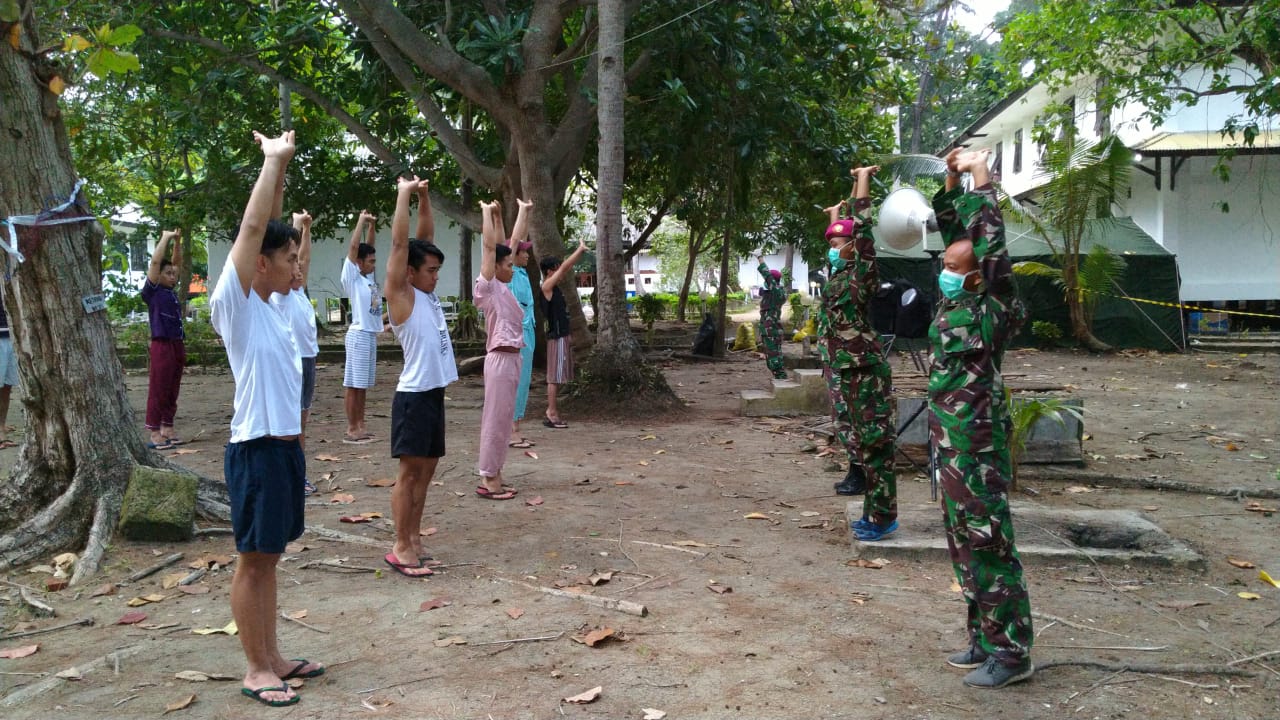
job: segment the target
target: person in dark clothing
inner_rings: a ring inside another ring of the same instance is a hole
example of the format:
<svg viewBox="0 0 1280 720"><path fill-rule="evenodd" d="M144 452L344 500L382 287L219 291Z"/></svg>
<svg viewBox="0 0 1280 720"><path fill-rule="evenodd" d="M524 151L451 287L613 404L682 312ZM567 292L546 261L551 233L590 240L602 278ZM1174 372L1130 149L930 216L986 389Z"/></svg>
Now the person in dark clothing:
<svg viewBox="0 0 1280 720"><path fill-rule="evenodd" d="M547 365L547 407L544 425L553 428L568 428L567 424L561 418L558 411L557 398L559 386L573 380L573 356L570 341L571 332L566 302L559 283L586 251L585 242L580 239L578 247L562 262L556 257L548 257L541 259L540 266L544 278L540 286L543 314L547 321L547 347L546 351Z"/></svg>
<svg viewBox="0 0 1280 720"><path fill-rule="evenodd" d="M180 304L175 289L178 279L178 265L181 261L181 231L176 229L163 231L151 258L146 279L141 289L141 296L148 308L150 329L148 397L144 424L150 435L149 449L165 450L181 443L174 427L178 396L186 357ZM168 258L168 246L173 241L173 261Z"/></svg>

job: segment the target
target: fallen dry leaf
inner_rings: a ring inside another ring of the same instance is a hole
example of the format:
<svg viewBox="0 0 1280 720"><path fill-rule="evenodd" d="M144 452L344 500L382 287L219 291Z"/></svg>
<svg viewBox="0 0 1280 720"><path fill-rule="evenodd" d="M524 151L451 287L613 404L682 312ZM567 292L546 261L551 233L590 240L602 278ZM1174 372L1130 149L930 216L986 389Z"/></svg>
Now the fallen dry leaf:
<svg viewBox="0 0 1280 720"><path fill-rule="evenodd" d="M762 513L758 512L754 512L743 515L744 519L754 519L769 520L770 518L766 515Z"/></svg>
<svg viewBox="0 0 1280 720"><path fill-rule="evenodd" d="M525 500L526 505L531 506L538 506L544 504L544 499L540 496L535 496Z"/></svg>
<svg viewBox="0 0 1280 720"><path fill-rule="evenodd" d="M856 591L851 594L850 601L860 606L871 599L871 595L866 592Z"/></svg>
<svg viewBox="0 0 1280 720"><path fill-rule="evenodd" d="M205 554L200 558L188 564L188 568L197 569L219 567L224 567L229 565L234 562L235 558L234 556L223 554Z"/></svg>
<svg viewBox="0 0 1280 720"><path fill-rule="evenodd" d="M1260 503L1256 501L1251 501L1243 508L1247 511L1266 513L1271 513L1280 512L1280 509L1264 506Z"/></svg>
<svg viewBox="0 0 1280 720"><path fill-rule="evenodd" d="M1251 569L1256 567L1256 565L1250 561L1231 558L1227 558L1227 562L1235 567L1243 569Z"/></svg>
<svg viewBox="0 0 1280 720"><path fill-rule="evenodd" d="M1272 585L1273 587L1280 588L1280 582L1278 582L1274 579L1264 570L1260 570L1259 575L1259 579Z"/></svg>
<svg viewBox="0 0 1280 720"><path fill-rule="evenodd" d="M1149 505L1147 506L1143 506L1142 508L1144 511L1153 512L1157 511L1161 508L1158 506Z"/></svg>
<svg viewBox="0 0 1280 720"><path fill-rule="evenodd" d="M444 607L451 605L451 601L447 598L437 597L423 602L420 606L419 610L420 612L427 611Z"/></svg>
<svg viewBox="0 0 1280 720"><path fill-rule="evenodd" d="M339 504L349 504L355 501L354 495L346 493L336 493L330 498L330 503Z"/></svg>
<svg viewBox="0 0 1280 720"><path fill-rule="evenodd" d="M799 516L806 517L816 517L822 514L816 511L802 511Z"/></svg>
<svg viewBox="0 0 1280 720"><path fill-rule="evenodd" d="M512 619L514 620L518 619L526 613L522 608L513 607L506 610L506 614Z"/></svg>
<svg viewBox="0 0 1280 720"><path fill-rule="evenodd" d="M396 480L392 478L381 478L379 479L374 479L370 480L365 483L367 487L391 487L396 484Z"/></svg>
<svg viewBox="0 0 1280 720"><path fill-rule="evenodd" d="M173 702L167 705L165 710L161 715L187 708L196 700L196 694L191 694L191 695Z"/></svg>
<svg viewBox="0 0 1280 720"><path fill-rule="evenodd" d="M231 674L217 673L207 673L202 671L192 670L184 670L174 674L174 678L194 682L204 682L212 680L223 681L233 680L237 677Z"/></svg>
<svg viewBox="0 0 1280 720"><path fill-rule="evenodd" d="M330 454L319 454L315 456L315 460L330 462L341 462L341 458L337 456Z"/></svg>
<svg viewBox="0 0 1280 720"><path fill-rule="evenodd" d="M32 645L9 648L0 650L0 658L11 659L17 659L27 657L36 653L40 647L37 643Z"/></svg>
<svg viewBox="0 0 1280 720"><path fill-rule="evenodd" d="M870 569L882 569L886 563L884 560L870 560L862 558L858 558L856 559L847 561L845 564L846 566Z"/></svg>
<svg viewBox="0 0 1280 720"><path fill-rule="evenodd" d="M1084 486L1080 486L1069 486L1065 488L1065 492L1072 494L1090 493L1094 491L1090 488Z"/></svg>
<svg viewBox="0 0 1280 720"><path fill-rule="evenodd" d="M309 546L299 542L291 542L286 545L285 552L291 554L301 553L309 549Z"/></svg>
<svg viewBox="0 0 1280 720"><path fill-rule="evenodd" d="M186 455L200 453L201 451L200 449L186 448L182 448L174 451L172 454L175 455Z"/></svg>
<svg viewBox="0 0 1280 720"><path fill-rule="evenodd" d="M300 620L308 616L308 609L301 609L288 614L289 618L297 620Z"/></svg>
<svg viewBox="0 0 1280 720"><path fill-rule="evenodd" d="M537 453L531 450L526 450L523 454L535 460L539 459Z"/></svg>
<svg viewBox="0 0 1280 720"><path fill-rule="evenodd" d="M593 586L594 586L611 581L614 571L606 571L604 572L600 572L594 573L587 578L588 582Z"/></svg>
<svg viewBox="0 0 1280 720"><path fill-rule="evenodd" d="M149 594L149 595L133 598L126 603L130 607L137 607L148 604L163 601L167 596L160 594Z"/></svg>
<svg viewBox="0 0 1280 720"><path fill-rule="evenodd" d="M1238 592L1237 595L1239 597L1246 600L1254 600L1261 599L1261 596L1255 593L1249 592Z"/></svg>
<svg viewBox="0 0 1280 720"><path fill-rule="evenodd" d="M83 677L82 673L75 667L71 667L59 672L55 676L61 679L76 681L80 681Z"/></svg>
<svg viewBox="0 0 1280 720"><path fill-rule="evenodd" d="M963 589L959 583L952 581L950 585L950 591L955 592L962 592Z"/></svg>
<svg viewBox="0 0 1280 720"><path fill-rule="evenodd" d="M421 529L419 532L420 536L432 536L438 532L437 528L433 527L430 527L425 529Z"/></svg>
<svg viewBox="0 0 1280 720"><path fill-rule="evenodd" d="M360 515L353 515L351 516L339 516L339 522L346 523L358 524L371 522L371 518Z"/></svg>
<svg viewBox="0 0 1280 720"><path fill-rule="evenodd" d="M713 582L708 584L707 589L714 593L721 595L734 592L731 587L718 584Z"/></svg>
<svg viewBox="0 0 1280 720"><path fill-rule="evenodd" d="M594 647L599 643L607 639L615 637L615 630L608 627L593 630L581 636L574 636L574 639L590 647Z"/></svg>
<svg viewBox="0 0 1280 720"><path fill-rule="evenodd" d="M206 585L188 585L184 586L180 586L176 589L182 593L188 595L195 595L206 594L210 592L210 587Z"/></svg>
<svg viewBox="0 0 1280 720"><path fill-rule="evenodd" d="M147 618L147 614L140 611L132 611L126 613L117 620L115 624L120 625L130 625L139 623Z"/></svg>
<svg viewBox="0 0 1280 720"><path fill-rule="evenodd" d="M117 589L115 585L111 583L107 583L101 586L100 586L92 592L90 597L110 596L116 594Z"/></svg>
<svg viewBox="0 0 1280 720"><path fill-rule="evenodd" d="M201 635L224 634L233 636L238 634L238 628L234 619L225 626L221 628L209 628L193 629L192 633Z"/></svg>
<svg viewBox="0 0 1280 720"><path fill-rule="evenodd" d="M385 517L381 512L373 511L359 513L361 517L371 519L379 519Z"/></svg>
<svg viewBox="0 0 1280 720"><path fill-rule="evenodd" d="M596 687L574 696L563 698L564 702L575 704L585 704L593 702L599 697L602 692L602 685Z"/></svg>
<svg viewBox="0 0 1280 720"><path fill-rule="evenodd" d="M662 720L666 717L667 713L661 710L653 708L642 708L642 712L644 713L642 720Z"/></svg>
<svg viewBox="0 0 1280 720"><path fill-rule="evenodd" d="M467 641L462 636L454 636L435 640L433 643L436 647L447 647L453 645L465 645Z"/></svg>
<svg viewBox="0 0 1280 720"><path fill-rule="evenodd" d="M1168 601L1157 601L1157 605L1164 607L1181 611L1182 610L1200 606L1205 606L1211 604L1207 601L1189 600L1170 600Z"/></svg>
<svg viewBox="0 0 1280 720"><path fill-rule="evenodd" d="M137 626L138 627L150 630L158 630L167 629L178 626L178 623L174 622L167 623L144 623Z"/></svg>
<svg viewBox="0 0 1280 720"><path fill-rule="evenodd" d="M693 540L682 540L678 541L675 541L670 544L681 547L696 547L701 548L712 547L711 545Z"/></svg>
<svg viewBox="0 0 1280 720"><path fill-rule="evenodd" d="M635 484L630 481L617 481L613 484L616 486L629 486Z"/></svg>
<svg viewBox="0 0 1280 720"><path fill-rule="evenodd" d="M161 580L162 588L167 590L172 589L178 586L180 581L186 577L187 573L174 573L163 576Z"/></svg>

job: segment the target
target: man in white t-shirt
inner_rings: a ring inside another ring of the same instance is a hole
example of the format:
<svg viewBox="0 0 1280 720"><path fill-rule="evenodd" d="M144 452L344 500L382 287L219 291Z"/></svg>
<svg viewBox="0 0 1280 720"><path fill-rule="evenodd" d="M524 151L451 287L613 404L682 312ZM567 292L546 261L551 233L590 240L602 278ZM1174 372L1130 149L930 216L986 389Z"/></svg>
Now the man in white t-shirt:
<svg viewBox="0 0 1280 720"><path fill-rule="evenodd" d="M345 339L346 361L344 370L345 404L347 428L342 441L349 444L367 444L375 439L365 426L365 409L367 390L374 385L375 379L377 334L383 330L382 309L382 296L375 277L376 261L375 237L376 231L376 217L362 210L349 242L348 254L343 261L341 281L349 301L351 320Z"/></svg>
<svg viewBox="0 0 1280 720"><path fill-rule="evenodd" d="M286 683L291 678L314 678L326 672L323 665L300 659L287 660L279 650L276 631L277 601L276 565L287 544L303 532L305 459L300 444L301 359L286 317L268 301L273 293L287 293L298 271L297 231L273 218L281 214L285 169L294 152L294 133L290 131L275 139L253 133L265 156L219 282L210 297L211 322L224 343L235 382L234 411L224 464L238 558L231 586L231 608L248 666L241 693L269 706L297 704L299 697Z"/></svg>
<svg viewBox="0 0 1280 720"><path fill-rule="evenodd" d="M392 224L392 248L388 258L386 278L388 318L404 353L404 365L393 401L391 446L392 456L399 459L399 472L391 500L396 537L392 550L383 559L397 573L415 579L433 574L426 565L419 531L427 493L440 457L445 454L445 427L444 388L458 378L448 327L435 290L444 255L435 245L420 238L408 238L408 216L411 196L416 193L419 199L419 234L425 234L422 215L431 213L430 204L424 204L428 184L413 177L399 180L396 208Z"/></svg>

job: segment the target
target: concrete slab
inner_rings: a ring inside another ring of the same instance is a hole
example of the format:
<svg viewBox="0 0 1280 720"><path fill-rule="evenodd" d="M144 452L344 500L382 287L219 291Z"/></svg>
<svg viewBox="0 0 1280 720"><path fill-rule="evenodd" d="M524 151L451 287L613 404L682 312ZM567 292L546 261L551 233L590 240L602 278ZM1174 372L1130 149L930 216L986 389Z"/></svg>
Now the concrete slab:
<svg viewBox="0 0 1280 720"><path fill-rule="evenodd" d="M1201 570L1205 567L1204 559L1184 543L1172 537L1137 512L1125 510L1072 510L1047 507L1015 501L1012 505L1016 543L1024 564L1086 562L1091 558L1099 563L1173 566ZM948 560L948 554L940 506L931 502L900 505L899 530L885 540L865 544L849 534L854 557L918 560ZM862 499L849 501L846 512L849 519L861 518Z"/></svg>

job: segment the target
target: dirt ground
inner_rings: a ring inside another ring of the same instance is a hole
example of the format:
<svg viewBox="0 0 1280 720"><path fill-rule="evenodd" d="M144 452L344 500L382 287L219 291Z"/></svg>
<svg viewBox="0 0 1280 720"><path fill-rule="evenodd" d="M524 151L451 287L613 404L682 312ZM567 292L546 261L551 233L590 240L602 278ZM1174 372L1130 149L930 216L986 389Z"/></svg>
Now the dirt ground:
<svg viewBox="0 0 1280 720"><path fill-rule="evenodd" d="M116 541L99 580L45 596L59 617L33 619L12 594L0 608L4 633L92 617L95 625L0 642L0 650L39 643L38 653L0 661L0 697L49 686L1 714L6 718L154 718L194 693L195 701L171 717L640 718L653 708L671 718L986 718L993 712L1011 718L1280 718L1280 654L1234 665L1250 676L1120 673L1083 666L1050 666L1024 684L989 692L966 689L942 658L963 645L963 606L944 556L872 569L851 567L843 499L830 492L841 473L828 470L803 422L738 417L738 391L769 386L763 360L740 355L722 363L668 362L664 372L691 411L678 421L599 421L572 407L563 411L570 429L523 426L535 448L510 454L507 475L521 491L515 502L486 502L472 492L482 388L479 377L466 377L448 390L449 445L423 523L428 551L444 566L428 581L389 574L381 559L391 535L388 517L365 524L340 524L339 516L388 512L389 488L367 486L396 472L388 451L389 399L400 367L382 363L369 404L373 445L344 446L340 365L322 366L307 455L309 475L323 491L308 503L308 524L370 538L385 548L306 535L281 564L280 609L306 622L279 621L284 653L326 662L330 671L301 688L302 703L279 711L261 708L239 694L243 660L237 638L191 632L227 625L230 568L212 571L198 584L209 592L189 595L162 588L163 578L207 554L235 555L231 537L217 534L174 546ZM1280 516L1245 510L1249 497L1221 498L1206 493L1215 488L1279 489L1280 356L1130 354L1101 357L1078 353L1021 351L1009 354L1005 370L1030 382L1062 383L1085 402L1089 478L1050 479L1033 467L1024 480L1038 495L1020 500L1059 507L1136 508L1206 556L1207 571L1027 562L1033 610L1065 621L1036 619L1035 661L1217 665L1280 649L1280 592L1226 559L1249 560L1280 578ZM219 478L233 389L229 373L195 370L183 382L178 430L192 438L177 459L194 470ZM646 605L647 618L607 610L505 581L560 587ZM172 552L184 552L183 562L106 596L90 597L95 586L123 579ZM1166 492L1109 487L1107 477L1168 479L1200 485L1206 492ZM901 503L930 504L927 480L902 468ZM160 594L140 625L117 625L129 599ZM596 628L612 628L615 637L590 647L570 638ZM187 669L233 678L194 683L174 677ZM128 377L134 407L143 407L145 375ZM7 581L42 587L46 574L13 572ZM600 686L600 697L585 706L561 700ZM349 574L313 563L338 560L357 569ZM76 666L83 678L51 680L53 674ZM543 406L535 390L529 413L536 419ZM591 587L588 577L610 571L611 578ZM907 376L909 363L897 357L894 371ZM450 604L420 611L433 598Z"/></svg>

